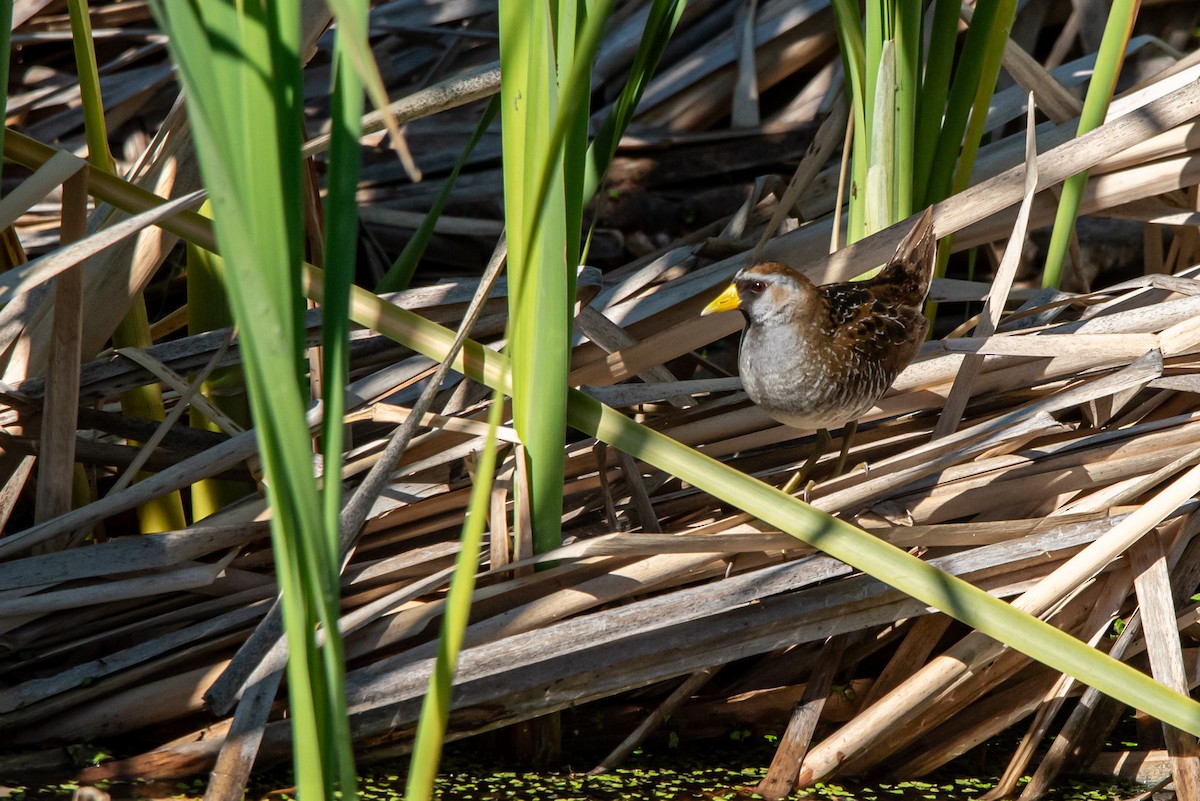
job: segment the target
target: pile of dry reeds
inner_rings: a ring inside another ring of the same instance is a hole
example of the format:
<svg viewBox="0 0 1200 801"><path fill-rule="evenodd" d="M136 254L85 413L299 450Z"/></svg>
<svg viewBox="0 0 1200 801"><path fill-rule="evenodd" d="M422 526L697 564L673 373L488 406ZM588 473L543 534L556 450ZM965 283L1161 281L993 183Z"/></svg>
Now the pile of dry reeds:
<svg viewBox="0 0 1200 801"><path fill-rule="evenodd" d="M928 344L855 437L849 474L817 483L810 501L1006 599L1053 588L1069 598L1045 612L1052 623L1181 689L1196 682L1198 624L1200 456L1200 280L1196 280L1200 130L1200 52L1181 56L1162 37L1133 40L1129 81L1101 133L1074 140L1078 88L1092 57L1061 63L1091 40L1085 4L1029 4L1006 66L1020 84L997 94L972 188L935 209L936 232L991 259L1005 249L1022 195L1025 91L1051 119L1037 131L1039 190L1030 211L1034 229L1053 220L1056 183L1090 167L1084 212L1143 238L1144 274L1091 293L1082 269L1071 292L1023 289L1010 261L992 282L937 280L932 296L942 303L984 300L1007 310L992 336L969 336L975 320ZM1035 770L1022 798L1040 795L1064 767L1137 755L1094 755L1123 709L889 588L592 439L567 446L563 545L535 572L521 509L513 510L511 448L492 496L491 538L461 659L451 737L460 738L637 690L645 716L617 715L618 758L664 719L697 737L741 724L786 731L762 792L773 797L838 773L924 774L1016 723L1033 720L1002 787ZM134 537L137 504L211 476L251 480L259 474L251 432L202 432L123 417L113 398L132 386L161 382L169 407L194 402L188 375L239 360L230 330L183 337L169 238L150 228L98 253L60 250L71 264L89 256L77 422L43 417L50 328L33 313L45 297L27 291L0 313L11 360L4 376L0 564L0 774L76 771L82 780L184 776L208 771L225 745L255 738L231 727L235 708L268 723L257 748L260 765L288 755L290 733L269 678L281 663L265 505L259 493L184 530ZM784 430L747 402L717 343L739 327L737 314L700 319L696 314L766 236L765 254L800 266L817 280L843 280L884 259L896 243L886 232L828 257L845 119L831 13L825 3L762 2L751 17L733 0L694 2L617 164L595 242L616 269L582 272L572 384L682 442L778 485L806 459L811 432ZM343 601L352 725L364 758L405 750L435 654L437 628L491 394L455 376L396 468L344 572ZM406 96L408 149L427 178L446 174L472 126L468 113L427 116L495 92L491 10L485 2L381 4L374 41L395 96ZM178 197L198 184L161 38L137 2L92 8L110 118L158 195ZM429 250L429 272L460 277L392 296L390 301L456 327L501 225L496 140L484 139ZM82 135L60 3L18 2L14 41L20 47L7 121L27 137L75 151ZM366 472L419 393L434 365L369 330L355 335L348 481ZM38 150L9 135L0 228L13 224L26 250L50 253L68 238L71 160L63 157L17 179L11 165L38 166ZM385 267L429 206L439 181L411 184L383 146L372 155L363 184L364 263ZM34 526L34 479L42 433L53 424L74 431L98 499ZM101 351L132 292L147 289L159 344L140 351ZM629 61L638 4L626 4L596 70L601 94ZM1148 8L1143 27L1165 37L1187 30L1198 11L1181 1ZM471 335L494 342L504 328L501 282ZM310 69L314 126L320 126L329 61L321 48ZM154 478L109 491L151 439ZM1182 755L1170 763L1181 792L1200 788L1200 761ZM1096 542L1119 556L1080 572L1066 561ZM1023 51L1049 25L1062 31L1044 65ZM83 767L69 745L87 741L121 758ZM748 181L802 155L790 194L778 175ZM1172 754L1194 754L1194 740L1166 732ZM756 68L762 105L736 87ZM1080 241L1081 266L1103 260L1092 242ZM1040 764L1030 758L1048 733L1058 737ZM1058 732L1047 728L1064 705L1073 712Z"/></svg>

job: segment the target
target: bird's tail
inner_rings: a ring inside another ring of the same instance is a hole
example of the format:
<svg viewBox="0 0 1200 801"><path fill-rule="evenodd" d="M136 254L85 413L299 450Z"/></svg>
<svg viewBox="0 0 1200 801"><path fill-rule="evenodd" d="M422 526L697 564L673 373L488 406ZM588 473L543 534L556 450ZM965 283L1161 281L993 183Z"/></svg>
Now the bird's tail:
<svg viewBox="0 0 1200 801"><path fill-rule="evenodd" d="M897 293L918 303L923 301L930 289L936 260L936 242L932 222L932 207L926 209L899 245L895 254L874 281L880 284L892 285Z"/></svg>

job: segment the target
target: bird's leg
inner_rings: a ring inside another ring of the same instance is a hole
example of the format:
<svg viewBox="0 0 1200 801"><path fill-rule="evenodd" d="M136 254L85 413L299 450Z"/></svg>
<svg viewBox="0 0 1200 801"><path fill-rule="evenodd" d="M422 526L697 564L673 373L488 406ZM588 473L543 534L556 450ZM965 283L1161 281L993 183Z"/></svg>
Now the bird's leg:
<svg viewBox="0 0 1200 801"><path fill-rule="evenodd" d="M833 477L840 476L844 471L847 460L849 449L853 438L857 430L857 420L851 420L843 426L842 437L842 443L839 457L833 473Z"/></svg>
<svg viewBox="0 0 1200 801"><path fill-rule="evenodd" d="M814 437L814 441L809 457L803 467L790 478L783 488L784 492L790 494L799 486L805 483L821 457L829 446L831 440L828 430L822 428L817 431ZM807 500L808 488L805 487L805 500Z"/></svg>

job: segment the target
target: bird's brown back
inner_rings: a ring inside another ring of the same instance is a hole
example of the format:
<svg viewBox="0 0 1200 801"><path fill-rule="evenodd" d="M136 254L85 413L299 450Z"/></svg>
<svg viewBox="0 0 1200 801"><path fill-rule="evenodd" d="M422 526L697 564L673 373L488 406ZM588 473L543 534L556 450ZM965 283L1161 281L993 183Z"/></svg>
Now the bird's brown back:
<svg viewBox="0 0 1200 801"><path fill-rule="evenodd" d="M878 275L866 281L829 284L818 288L828 315L825 325L835 349L844 351L848 363L874 362L883 368L880 380L888 383L909 363L924 340L929 325L923 315L923 305L931 284L934 266L936 241L933 234L931 210L927 210L901 242L896 253ZM852 350L859 353L857 360L849 355Z"/></svg>

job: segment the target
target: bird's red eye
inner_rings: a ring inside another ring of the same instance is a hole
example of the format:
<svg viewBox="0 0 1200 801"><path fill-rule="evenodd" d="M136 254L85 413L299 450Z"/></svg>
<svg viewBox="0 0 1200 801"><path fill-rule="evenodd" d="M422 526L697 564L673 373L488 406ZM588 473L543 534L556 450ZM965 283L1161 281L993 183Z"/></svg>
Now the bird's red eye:
<svg viewBox="0 0 1200 801"><path fill-rule="evenodd" d="M760 294L766 290L766 282L759 280L754 280L749 285L749 289L756 294Z"/></svg>

